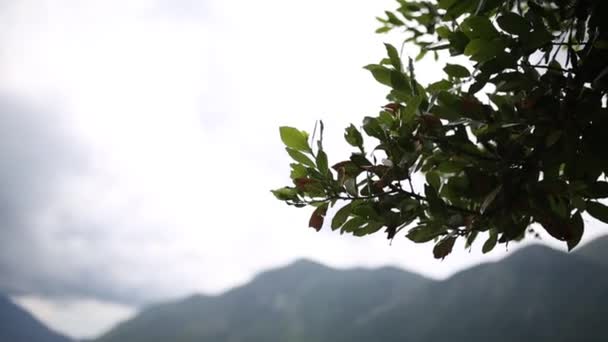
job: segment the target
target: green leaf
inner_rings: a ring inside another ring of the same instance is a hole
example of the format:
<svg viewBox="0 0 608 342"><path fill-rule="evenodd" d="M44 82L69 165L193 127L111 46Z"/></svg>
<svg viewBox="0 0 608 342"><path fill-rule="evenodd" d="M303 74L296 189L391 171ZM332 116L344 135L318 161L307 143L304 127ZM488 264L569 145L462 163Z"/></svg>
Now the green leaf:
<svg viewBox="0 0 608 342"><path fill-rule="evenodd" d="M465 47L469 44L470 40L463 32L459 31L455 31L450 34L448 38L450 45L450 52L452 56L461 54L465 51Z"/></svg>
<svg viewBox="0 0 608 342"><path fill-rule="evenodd" d="M350 126L346 128L344 136L346 141L352 146L354 147L358 147L362 150L363 140L362 136L361 134L357 128L352 124Z"/></svg>
<svg viewBox="0 0 608 342"><path fill-rule="evenodd" d="M373 221L368 223L364 226L359 229L355 230L352 235L359 236L363 236L375 233L379 230L385 225L381 222L380 222Z"/></svg>
<svg viewBox="0 0 608 342"><path fill-rule="evenodd" d="M308 134L293 127L284 126L280 128L280 135L283 142L287 147L300 151L306 152L310 152L311 150L307 140L308 140Z"/></svg>
<svg viewBox="0 0 608 342"><path fill-rule="evenodd" d="M331 226L332 230L335 230L341 227L345 223L349 216L351 212L352 204L352 202L345 205L338 210L335 214L333 219L332 220Z"/></svg>
<svg viewBox="0 0 608 342"><path fill-rule="evenodd" d="M591 216L605 223L608 223L608 207L603 204L598 202L588 201L587 201L586 205L587 211Z"/></svg>
<svg viewBox="0 0 608 342"><path fill-rule="evenodd" d="M306 177L308 173L307 174L307 170L303 165L295 163L290 164L291 168L292 166L292 171L289 177L293 180L300 178Z"/></svg>
<svg viewBox="0 0 608 342"><path fill-rule="evenodd" d="M474 39L469 42L466 46L464 50L464 54L467 56L472 56L480 51L484 45L485 43L486 45L487 41L480 39Z"/></svg>
<svg viewBox="0 0 608 342"><path fill-rule="evenodd" d="M444 18L448 20L454 20L456 19L465 13L469 13L475 10L477 4L477 0L458 0L453 2L453 3L447 10Z"/></svg>
<svg viewBox="0 0 608 342"><path fill-rule="evenodd" d="M576 247L579 244L584 233L584 223L580 212L576 212L572 219L571 226L571 230L572 236L567 242L568 250L570 251Z"/></svg>
<svg viewBox="0 0 608 342"><path fill-rule="evenodd" d="M386 16L387 14L388 21L392 24L397 26L401 26L405 24L400 20L400 19L396 17L396 15L391 12L387 11L385 11Z"/></svg>
<svg viewBox="0 0 608 342"><path fill-rule="evenodd" d="M423 225L415 227L409 230L406 236L408 239L416 243L424 243L432 240L444 233L446 229L438 229L432 225L428 224L429 225Z"/></svg>
<svg viewBox="0 0 608 342"><path fill-rule="evenodd" d="M401 60L399 56L399 54L397 50L393 45L386 43L385 42L385 46L391 63L393 67L397 70L401 70L402 68Z"/></svg>
<svg viewBox="0 0 608 342"><path fill-rule="evenodd" d="M390 75L390 79L391 85L395 90L400 91L407 93L411 92L410 82L408 81L408 77L407 77L401 72L396 70L392 70Z"/></svg>
<svg viewBox="0 0 608 342"><path fill-rule="evenodd" d="M497 22L499 27L503 30L511 34L521 36L528 34L532 28L530 23L526 19L519 15L512 12L508 12L498 17Z"/></svg>
<svg viewBox="0 0 608 342"><path fill-rule="evenodd" d="M536 29L532 31L532 32L521 37L522 42L524 43L524 48L532 50L537 49L549 43L553 40L553 36L544 27L541 29Z"/></svg>
<svg viewBox="0 0 608 342"><path fill-rule="evenodd" d="M392 87L391 78L391 70L383 66L375 64L371 64L366 66L363 68L371 72L373 77L380 83L387 86Z"/></svg>
<svg viewBox="0 0 608 342"><path fill-rule="evenodd" d="M484 62L496 57L500 54L504 52L505 46L504 42L500 39L486 40L488 39L474 39L469 42L464 51L465 55L470 56L472 60L479 62Z"/></svg>
<svg viewBox="0 0 608 342"><path fill-rule="evenodd" d="M328 160L326 153L322 150L319 150L316 157L316 162L318 170L324 175L329 175L329 171Z"/></svg>
<svg viewBox="0 0 608 342"><path fill-rule="evenodd" d="M463 21L463 22L460 26L463 32L471 39L475 39L479 38L489 40L499 36L498 32L490 21L488 17L484 16L472 16Z"/></svg>
<svg viewBox="0 0 608 342"><path fill-rule="evenodd" d="M311 167L315 167L315 163L307 156L300 152L292 148L287 147L286 150L290 157L294 160L300 163Z"/></svg>
<svg viewBox="0 0 608 342"><path fill-rule="evenodd" d="M284 187L279 189L273 190L271 191L276 198L283 201L292 200L297 199L297 193L298 195L297 189L289 187Z"/></svg>
<svg viewBox="0 0 608 342"><path fill-rule="evenodd" d="M599 199L608 197L608 182L601 181L597 181L591 185L589 190L590 194L590 198Z"/></svg>
<svg viewBox="0 0 608 342"><path fill-rule="evenodd" d="M455 64L447 64L444 68L443 70L450 76L456 78L463 78L468 77L471 75L467 68L463 66Z"/></svg>
<svg viewBox="0 0 608 342"><path fill-rule="evenodd" d="M441 185L441 180L438 174L438 173L430 171L432 172L426 172L426 179L428 184L429 184L438 191Z"/></svg>
<svg viewBox="0 0 608 342"><path fill-rule="evenodd" d="M451 33L450 29L448 27L444 26L441 26L436 28L436 32L438 36L444 39L448 39L448 38Z"/></svg>
<svg viewBox="0 0 608 342"><path fill-rule="evenodd" d="M479 233L478 231L471 231L468 236L465 245L465 249L467 249L471 248Z"/></svg>
<svg viewBox="0 0 608 342"><path fill-rule="evenodd" d="M452 252L453 247L456 240L456 238L451 236L450 236L443 239L436 244L433 250L434 257L437 259L443 259Z"/></svg>
<svg viewBox="0 0 608 342"><path fill-rule="evenodd" d="M415 117L416 117L416 113L419 108L421 103L422 103L423 99L421 96L414 96L408 100L405 107L401 112L401 119L405 125L410 124Z"/></svg>
<svg viewBox="0 0 608 342"><path fill-rule="evenodd" d="M384 130L382 128L379 123L377 118L369 117L365 117L363 123L363 128L366 133L370 136L374 137L381 140L384 140L385 136Z"/></svg>
<svg viewBox="0 0 608 342"><path fill-rule="evenodd" d="M498 239L498 235L495 229L491 229L489 238L487 239L482 248L482 252L485 254L493 250L497 243Z"/></svg>
<svg viewBox="0 0 608 342"><path fill-rule="evenodd" d="M427 87L427 91L430 93L438 93L442 91L446 91L450 89L454 86L453 83L450 82L446 80L442 80L431 84Z"/></svg>
<svg viewBox="0 0 608 342"><path fill-rule="evenodd" d="M341 232L352 232L362 226L366 223L366 219L359 217L353 217L345 223L342 227Z"/></svg>

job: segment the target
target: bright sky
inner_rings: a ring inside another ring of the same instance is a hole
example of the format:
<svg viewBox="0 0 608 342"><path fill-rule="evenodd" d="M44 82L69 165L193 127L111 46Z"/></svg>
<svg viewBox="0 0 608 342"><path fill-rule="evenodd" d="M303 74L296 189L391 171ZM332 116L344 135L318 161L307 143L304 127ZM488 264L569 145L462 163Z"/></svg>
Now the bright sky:
<svg viewBox="0 0 608 342"><path fill-rule="evenodd" d="M375 82L361 66L379 61L384 55L383 41L399 42L397 37L375 35L375 17L395 5L389 0L294 1L290 0L5 0L0 6L0 105L1 135L3 172L1 200L16 213L2 239L7 251L0 255L0 291L6 292L52 327L74 337L92 337L134 313L140 304L188 295L193 292L217 293L246 281L258 271L305 257L337 267L395 265L439 279L483 260L494 260L506 254L502 249L482 258L479 245L470 253L461 249L443 262L432 259L431 246L417 246L400 237L391 245L380 235L363 239L341 236L326 229L319 234L306 227L310 210L290 208L274 199L268 190L288 184L289 160L277 135L280 124L311 130L316 119L324 119L330 160L341 161L349 152L341 137L346 126L378 111L387 90ZM423 83L441 78L441 64L431 61L416 66Z"/></svg>

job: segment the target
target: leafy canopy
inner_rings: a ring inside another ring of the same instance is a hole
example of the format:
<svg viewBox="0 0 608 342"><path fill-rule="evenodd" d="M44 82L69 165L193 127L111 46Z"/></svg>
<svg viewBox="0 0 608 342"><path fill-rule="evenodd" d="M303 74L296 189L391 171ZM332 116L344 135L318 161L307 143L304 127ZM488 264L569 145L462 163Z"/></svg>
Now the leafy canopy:
<svg viewBox="0 0 608 342"><path fill-rule="evenodd" d="M365 117L361 127L349 125L343 137L355 149L350 157L330 166L322 143L324 126L321 121L314 149L307 133L291 127L280 127L281 137L293 159L291 175L294 184L272 191L277 198L296 207L315 207L308 225L320 231L329 207L337 206L330 225L333 230L363 236L384 230L390 240L403 231L410 240L420 243L435 241L435 258L443 258L449 254L458 238L465 238L467 249L481 232L490 232L482 247L484 253L491 250L498 244L522 239L539 225L553 237L566 242L570 250L576 246L584 232L583 212L608 224L608 207L598 200L608 197L608 154L604 145L608 126L606 102L608 85L608 0L460 0L414 1L398 0L398 10L385 12L378 33L402 30L405 44L415 44L420 52L416 60L446 52L451 56L464 56L471 62L465 65L447 63L444 78L426 86L417 83L413 60L404 58L394 46L386 43L387 57L378 63L365 66L376 80L389 88L388 102L377 115ZM417 192L411 182L416 175L425 177L424 191ZM370 140L375 147L366 150Z"/></svg>

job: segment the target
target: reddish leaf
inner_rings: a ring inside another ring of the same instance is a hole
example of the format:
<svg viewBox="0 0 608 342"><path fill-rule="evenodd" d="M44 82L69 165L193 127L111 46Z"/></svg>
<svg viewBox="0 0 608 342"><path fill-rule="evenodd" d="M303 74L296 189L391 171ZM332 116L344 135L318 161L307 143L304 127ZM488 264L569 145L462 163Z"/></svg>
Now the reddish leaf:
<svg viewBox="0 0 608 342"><path fill-rule="evenodd" d="M437 129L442 127L443 125L440 119L436 116L432 114L422 114L421 118L423 126L424 126L428 129Z"/></svg>
<svg viewBox="0 0 608 342"><path fill-rule="evenodd" d="M475 112L479 111L481 108L481 104L478 100L473 97L464 97L463 100L462 104L463 106L463 110L468 113Z"/></svg>
<svg viewBox="0 0 608 342"><path fill-rule="evenodd" d="M309 187L310 185L318 183L316 182L318 181L308 178L296 178L294 181L297 189L302 191L306 191Z"/></svg>
<svg viewBox="0 0 608 342"><path fill-rule="evenodd" d="M386 110L386 111L393 114L397 112L399 110L400 106L398 103L390 103L382 107Z"/></svg>
<svg viewBox="0 0 608 342"><path fill-rule="evenodd" d="M452 252L453 247L456 240L456 238L451 236L446 238L445 238L436 244L433 250L434 257L437 259L443 259Z"/></svg>
<svg viewBox="0 0 608 342"><path fill-rule="evenodd" d="M322 227L327 210L328 206L329 205L325 204L316 209L311 216L309 223L309 227L313 228L317 231L320 231Z"/></svg>

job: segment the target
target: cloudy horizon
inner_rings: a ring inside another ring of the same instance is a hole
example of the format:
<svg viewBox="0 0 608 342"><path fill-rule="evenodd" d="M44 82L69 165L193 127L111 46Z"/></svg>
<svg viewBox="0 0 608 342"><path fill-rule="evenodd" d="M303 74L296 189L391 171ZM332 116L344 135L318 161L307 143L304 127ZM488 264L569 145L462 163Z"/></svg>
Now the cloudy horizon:
<svg viewBox="0 0 608 342"><path fill-rule="evenodd" d="M312 2L265 0L255 2L210 0L56 1L9 0L0 5L0 120L0 158L0 211L3 227L0 238L0 293L7 294L55 329L77 338L92 337L137 311L143 305L197 293L216 294L245 282L260 271L306 257L335 267L394 265L438 280L472 265L501 258L508 252L501 248L483 257L477 244L471 252L460 249L443 262L432 259L431 246L414 244L399 236L391 245L382 235L362 239L336 234L327 229L317 233L307 227L309 210L288 207L273 198L269 190L289 183L289 160L278 137L278 126L289 125L311 130L316 119L324 119L330 161L349 153L341 138L344 127L378 111L387 90L373 80L361 66L379 61L385 53L382 43L395 37L375 34L375 16L394 6L393 0ZM441 76L441 68L431 61L417 64L418 76L426 83ZM602 233L592 225L585 242Z"/></svg>

